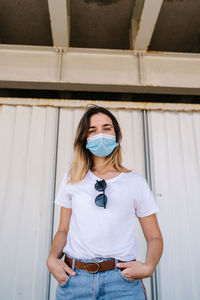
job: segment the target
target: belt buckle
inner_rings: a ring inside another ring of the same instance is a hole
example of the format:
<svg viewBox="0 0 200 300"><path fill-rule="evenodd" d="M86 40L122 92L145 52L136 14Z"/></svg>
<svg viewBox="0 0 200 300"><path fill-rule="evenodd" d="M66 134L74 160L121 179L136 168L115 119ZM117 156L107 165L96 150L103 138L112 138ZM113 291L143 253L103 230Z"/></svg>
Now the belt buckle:
<svg viewBox="0 0 200 300"><path fill-rule="evenodd" d="M86 263L84 266L84 270L88 272L89 273L97 273L98 272L100 267L98 263L96 262L88 262L90 263ZM96 264L98 268L96 269L98 270L92 271L87 270L87 264Z"/></svg>

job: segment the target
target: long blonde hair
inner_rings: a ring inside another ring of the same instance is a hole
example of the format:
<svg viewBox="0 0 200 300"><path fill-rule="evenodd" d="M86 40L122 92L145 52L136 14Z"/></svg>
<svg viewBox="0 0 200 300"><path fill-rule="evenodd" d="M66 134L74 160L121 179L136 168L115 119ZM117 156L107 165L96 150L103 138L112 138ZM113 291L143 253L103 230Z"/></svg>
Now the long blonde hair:
<svg viewBox="0 0 200 300"><path fill-rule="evenodd" d="M122 133L116 118L111 112L103 107L98 106L93 103L89 109L87 105L86 111L79 122L74 142L73 146L74 152L74 156L69 170L67 179L67 183L71 183L73 184L78 182L82 180L85 176L89 169L93 169L93 155L86 147L88 131L90 123L90 117L95 114L101 113L105 114L111 118L114 128L116 137L116 141L120 144L112 151L112 153L105 158L105 161L101 168L102 174L106 173L110 168L110 167L114 167L117 171L121 172L125 172L127 173L132 171L122 166L121 161L122 163L122 156L120 143L122 138Z"/></svg>

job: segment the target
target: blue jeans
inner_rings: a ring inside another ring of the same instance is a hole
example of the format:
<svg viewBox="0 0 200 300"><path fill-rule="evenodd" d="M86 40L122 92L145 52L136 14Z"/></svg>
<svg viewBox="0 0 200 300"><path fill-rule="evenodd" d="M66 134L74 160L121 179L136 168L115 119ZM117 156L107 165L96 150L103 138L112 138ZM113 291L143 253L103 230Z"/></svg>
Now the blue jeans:
<svg viewBox="0 0 200 300"><path fill-rule="evenodd" d="M95 273L88 273L87 271L74 268L75 258L67 254L67 256L73 259L72 265L72 269L76 271L76 276L70 275L67 280L64 284L58 284L56 291L56 300L80 300L84 299L91 300L147 300L145 288L141 279L135 280L131 280L122 275L120 269L116 267L117 259L115 259L115 268L111 270L104 271ZM75 259L79 261L92 262L96 261L96 262L108 260L113 258L106 258L98 257L91 259Z"/></svg>

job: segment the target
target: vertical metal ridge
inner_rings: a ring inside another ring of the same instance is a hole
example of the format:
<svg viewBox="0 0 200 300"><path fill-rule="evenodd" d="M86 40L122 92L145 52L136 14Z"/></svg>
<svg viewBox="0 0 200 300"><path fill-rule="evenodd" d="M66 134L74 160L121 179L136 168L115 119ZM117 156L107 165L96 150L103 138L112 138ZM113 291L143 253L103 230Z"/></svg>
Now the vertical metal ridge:
<svg viewBox="0 0 200 300"><path fill-rule="evenodd" d="M145 165L145 175L148 182L151 188L152 186L151 169L150 155L149 138L148 121L147 111L145 110L142 111L143 121L143 131L144 143L144 147Z"/></svg>
<svg viewBox="0 0 200 300"><path fill-rule="evenodd" d="M52 207L50 219L51 229L50 228L49 246L49 252L50 250L53 238L54 226L54 201L56 190L56 186L57 170L58 150L59 132L60 114L60 107L58 107L57 118L57 127L56 134L55 153L55 162L54 169L53 186L52 203ZM50 300L50 292L51 278L51 274L49 270L48 272L47 290L47 294L46 299L49 300Z"/></svg>
<svg viewBox="0 0 200 300"><path fill-rule="evenodd" d="M149 135L148 118L148 114L146 110L143 110L142 113L143 125L143 129L144 147L144 151L145 171L145 176L148 183L151 189L152 189L152 174L151 163L150 146ZM151 296L152 300L160 300L158 296L158 279L157 268L156 268L151 279Z"/></svg>

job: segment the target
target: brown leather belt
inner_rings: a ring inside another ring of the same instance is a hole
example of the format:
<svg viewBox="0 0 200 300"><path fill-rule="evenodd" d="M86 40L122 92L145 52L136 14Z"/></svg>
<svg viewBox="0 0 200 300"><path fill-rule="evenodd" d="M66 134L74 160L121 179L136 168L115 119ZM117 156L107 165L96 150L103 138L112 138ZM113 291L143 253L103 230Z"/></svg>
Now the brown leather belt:
<svg viewBox="0 0 200 300"><path fill-rule="evenodd" d="M109 270L111 270L115 268L115 259L113 258L114 259L100 262L86 262L75 260L74 268L75 268L87 271L89 273L95 273L104 271ZM66 254L64 260L71 269L72 266L72 259L68 257L67 258ZM118 260L118 262L124 262L119 260Z"/></svg>

